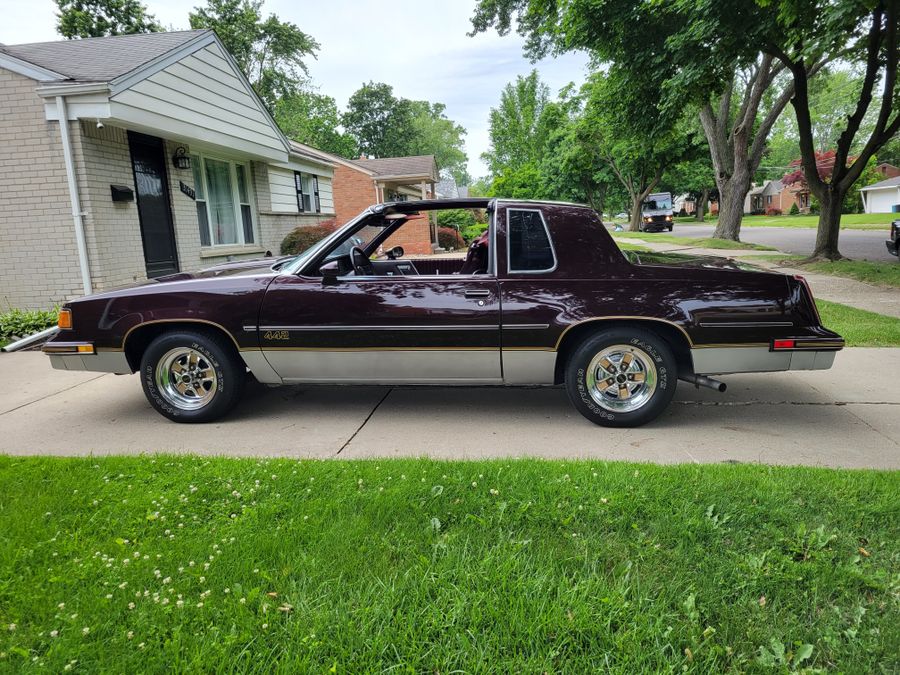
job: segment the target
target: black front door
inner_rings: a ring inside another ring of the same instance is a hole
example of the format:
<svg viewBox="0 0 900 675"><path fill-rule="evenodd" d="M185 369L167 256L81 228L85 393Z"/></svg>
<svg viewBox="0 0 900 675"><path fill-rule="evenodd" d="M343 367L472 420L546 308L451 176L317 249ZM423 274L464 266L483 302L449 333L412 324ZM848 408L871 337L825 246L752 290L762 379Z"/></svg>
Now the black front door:
<svg viewBox="0 0 900 675"><path fill-rule="evenodd" d="M128 135L137 195L137 202L147 277L153 278L179 271L172 215L170 206L165 153L162 139L129 131Z"/></svg>

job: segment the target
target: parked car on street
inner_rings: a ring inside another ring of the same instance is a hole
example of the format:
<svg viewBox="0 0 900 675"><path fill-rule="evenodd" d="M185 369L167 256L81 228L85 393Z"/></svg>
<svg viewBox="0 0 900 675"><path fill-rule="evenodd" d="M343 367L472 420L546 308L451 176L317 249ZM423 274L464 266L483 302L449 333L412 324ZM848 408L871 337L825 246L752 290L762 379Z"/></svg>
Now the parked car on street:
<svg viewBox="0 0 900 675"><path fill-rule="evenodd" d="M202 422L222 417L239 401L248 373L264 384L564 385L575 408L590 421L607 426L635 426L654 420L670 403L679 380L724 391L724 385L708 376L718 374L829 368L845 341L822 325L809 289L801 277L756 270L727 259L643 254L626 258L592 209L578 205L487 199L392 202L375 205L297 257L231 262L193 273L181 273L71 301L60 310L60 332L43 347L55 368L128 374L138 372L148 401L159 413L177 422ZM490 221L487 235L472 243L465 259L444 257L406 258L401 247L382 246L417 214L446 208L486 208Z"/></svg>
<svg viewBox="0 0 900 675"><path fill-rule="evenodd" d="M885 242L888 252L900 259L900 220L895 220L891 222L890 233L890 238Z"/></svg>

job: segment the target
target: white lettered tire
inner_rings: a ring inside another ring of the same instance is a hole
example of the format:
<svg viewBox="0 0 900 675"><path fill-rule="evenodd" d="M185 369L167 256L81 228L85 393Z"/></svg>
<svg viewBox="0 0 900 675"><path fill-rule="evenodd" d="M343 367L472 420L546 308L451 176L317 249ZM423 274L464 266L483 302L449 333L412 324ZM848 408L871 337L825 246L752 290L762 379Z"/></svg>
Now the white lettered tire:
<svg viewBox="0 0 900 675"><path fill-rule="evenodd" d="M636 427L652 421L666 409L674 395L677 383L677 363L667 342L651 331L626 327L614 327L589 336L571 355L565 368L565 386L571 402L578 411L595 424L612 427Z"/></svg>
<svg viewBox="0 0 900 675"><path fill-rule="evenodd" d="M175 422L206 422L220 418L232 409L240 398L246 378L246 369L235 352L234 346L223 336L200 331L174 330L163 333L149 345L142 356L140 374L145 395L153 408L162 415Z"/></svg>

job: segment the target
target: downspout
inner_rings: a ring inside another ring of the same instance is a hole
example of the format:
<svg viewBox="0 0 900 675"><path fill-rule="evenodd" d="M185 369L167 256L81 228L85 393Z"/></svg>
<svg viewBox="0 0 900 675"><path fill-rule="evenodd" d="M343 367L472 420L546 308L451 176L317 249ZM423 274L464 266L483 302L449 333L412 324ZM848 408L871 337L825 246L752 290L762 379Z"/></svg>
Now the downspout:
<svg viewBox="0 0 900 675"><path fill-rule="evenodd" d="M70 134L69 133L67 107L64 96L56 96L56 105L59 122L72 214L75 228L76 242L84 294L89 295L93 293L90 270L85 238L83 213L81 208L77 185Z"/></svg>

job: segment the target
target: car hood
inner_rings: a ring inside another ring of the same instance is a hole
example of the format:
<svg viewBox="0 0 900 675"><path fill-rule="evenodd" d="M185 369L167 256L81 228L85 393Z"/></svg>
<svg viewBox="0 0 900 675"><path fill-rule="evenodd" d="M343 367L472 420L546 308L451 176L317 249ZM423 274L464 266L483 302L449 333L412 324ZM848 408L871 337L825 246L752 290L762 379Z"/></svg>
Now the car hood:
<svg viewBox="0 0 900 675"><path fill-rule="evenodd" d="M221 263L204 269L192 272L181 272L157 278L157 283L163 283L199 279L224 277L229 276L274 273L277 265L290 257L283 257L277 258L271 257L252 259Z"/></svg>
<svg viewBox="0 0 900 675"><path fill-rule="evenodd" d="M626 251L625 254L631 263L639 265L647 265L677 268L690 268L763 272L768 272L769 270L732 258L714 256L661 252Z"/></svg>

